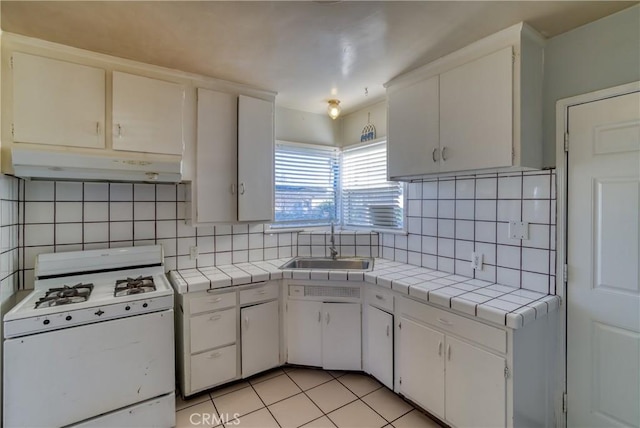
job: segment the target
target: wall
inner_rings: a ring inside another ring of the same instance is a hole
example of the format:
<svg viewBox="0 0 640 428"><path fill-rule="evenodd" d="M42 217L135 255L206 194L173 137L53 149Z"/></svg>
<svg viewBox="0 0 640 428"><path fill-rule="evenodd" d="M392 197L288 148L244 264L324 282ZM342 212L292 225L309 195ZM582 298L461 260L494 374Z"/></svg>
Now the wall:
<svg viewBox="0 0 640 428"><path fill-rule="evenodd" d="M409 235L382 234L382 257L398 261L466 276L546 293L555 293L555 260L556 214L555 170L520 173L489 174L432 179L408 184L407 226ZM515 240L508 237L508 221L525 221L530 223L529 240ZM485 265L483 269L474 271L470 266L471 255L473 251L483 253Z"/></svg>
<svg viewBox="0 0 640 428"><path fill-rule="evenodd" d="M275 134L276 140L303 143L328 145L332 146L336 145L339 138L339 122L332 120L327 114L318 114L300 111L281 107L277 107L275 115Z"/></svg>
<svg viewBox="0 0 640 428"><path fill-rule="evenodd" d="M19 245L19 204L18 200L19 192L19 180L13 177L0 174L0 304L4 304L13 295L19 284L19 262L18 257L19 253L18 249Z"/></svg>
<svg viewBox="0 0 640 428"><path fill-rule="evenodd" d="M387 136L387 109L386 100L384 100L359 110L343 117L342 120L341 146L347 146L360 143L360 139L363 128L368 122L370 114L370 122L376 127L376 138L383 138Z"/></svg>
<svg viewBox="0 0 640 428"><path fill-rule="evenodd" d="M545 48L545 61L543 98L544 166L555 166L556 102L560 99L640 80L640 4L550 39Z"/></svg>
<svg viewBox="0 0 640 428"><path fill-rule="evenodd" d="M34 181L20 181L20 205L22 236L20 247L20 267L23 273L22 288L32 288L35 257L40 253L83 250L125 246L160 244L164 247L166 270L210 266L295 256L298 235L294 233L264 234L264 226L260 224L224 225L195 228L185 225L185 185ZM191 260L189 256L191 246L198 246L199 256L197 260ZM19 202L11 200L12 204L17 210Z"/></svg>

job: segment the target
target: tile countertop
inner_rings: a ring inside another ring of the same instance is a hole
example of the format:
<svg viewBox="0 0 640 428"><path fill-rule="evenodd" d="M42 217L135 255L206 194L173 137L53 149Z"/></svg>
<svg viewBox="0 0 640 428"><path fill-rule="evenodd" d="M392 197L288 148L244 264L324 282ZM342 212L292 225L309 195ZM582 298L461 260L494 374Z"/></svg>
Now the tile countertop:
<svg viewBox="0 0 640 428"><path fill-rule="evenodd" d="M169 276L176 289L180 294L242 285L263 281L283 279L359 281L378 285L432 304L441 307L447 308L494 323L517 329L533 321L537 318L558 309L560 301L560 297L502 285L379 258L375 260L374 269L368 272L356 271L306 270L282 270L278 268L291 258L201 268L187 269L169 272Z"/></svg>

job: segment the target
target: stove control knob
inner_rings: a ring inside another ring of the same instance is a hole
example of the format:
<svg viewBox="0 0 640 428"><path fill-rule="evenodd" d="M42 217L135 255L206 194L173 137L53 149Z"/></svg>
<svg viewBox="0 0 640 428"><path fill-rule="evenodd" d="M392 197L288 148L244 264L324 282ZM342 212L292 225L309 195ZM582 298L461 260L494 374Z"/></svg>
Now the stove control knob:
<svg viewBox="0 0 640 428"><path fill-rule="evenodd" d="M100 316L104 314L104 310L103 312L100 308L96 313L95 311L95 315Z"/></svg>
<svg viewBox="0 0 640 428"><path fill-rule="evenodd" d="M50 324L50 320L49 319L45 319L43 322L44 325L46 325Z"/></svg>
<svg viewBox="0 0 640 428"><path fill-rule="evenodd" d="M144 303L142 306L144 307L142 308L147 308L148 307L148 303Z"/></svg>
<svg viewBox="0 0 640 428"><path fill-rule="evenodd" d="M67 315L65 319L68 321L72 320L72 316L71 315Z"/></svg>
<svg viewBox="0 0 640 428"><path fill-rule="evenodd" d="M130 306L126 306L125 309L126 310L128 311L132 308Z"/></svg>

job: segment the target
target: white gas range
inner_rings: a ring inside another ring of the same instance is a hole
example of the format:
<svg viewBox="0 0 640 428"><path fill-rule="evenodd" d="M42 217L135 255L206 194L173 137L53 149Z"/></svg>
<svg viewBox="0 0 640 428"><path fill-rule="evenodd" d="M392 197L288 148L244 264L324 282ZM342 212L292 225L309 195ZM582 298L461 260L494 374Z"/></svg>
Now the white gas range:
<svg viewBox="0 0 640 428"><path fill-rule="evenodd" d="M170 427L175 425L175 405L173 291L164 273L162 246L146 246L49 254L37 256L34 291L4 316L4 393L3 418L5 427L75 426Z"/></svg>

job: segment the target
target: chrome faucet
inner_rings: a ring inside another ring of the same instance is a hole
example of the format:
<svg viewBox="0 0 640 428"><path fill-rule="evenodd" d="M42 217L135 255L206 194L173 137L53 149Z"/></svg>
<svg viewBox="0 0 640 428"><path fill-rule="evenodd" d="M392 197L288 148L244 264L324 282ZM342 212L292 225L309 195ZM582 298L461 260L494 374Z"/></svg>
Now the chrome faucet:
<svg viewBox="0 0 640 428"><path fill-rule="evenodd" d="M331 245L329 249L330 250L331 258L336 261L338 255L338 251L335 246L334 221L331 222L330 233L331 233L330 238L330 243Z"/></svg>

